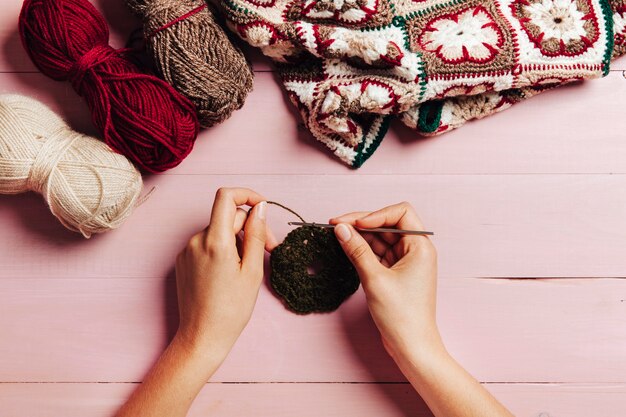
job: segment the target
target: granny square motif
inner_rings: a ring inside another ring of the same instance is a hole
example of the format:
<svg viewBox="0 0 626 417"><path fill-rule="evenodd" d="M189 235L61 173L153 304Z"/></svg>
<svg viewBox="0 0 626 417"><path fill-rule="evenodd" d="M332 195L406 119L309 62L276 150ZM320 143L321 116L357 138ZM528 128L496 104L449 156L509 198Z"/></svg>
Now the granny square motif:
<svg viewBox="0 0 626 417"><path fill-rule="evenodd" d="M626 0L230 0L219 0L231 28L250 44L259 48L275 61L286 91L314 137L328 146L341 160L357 168L378 148L394 116L423 135L436 135L460 126L469 120L493 114L546 90L575 81L600 77L607 74L611 59L626 52Z"/></svg>

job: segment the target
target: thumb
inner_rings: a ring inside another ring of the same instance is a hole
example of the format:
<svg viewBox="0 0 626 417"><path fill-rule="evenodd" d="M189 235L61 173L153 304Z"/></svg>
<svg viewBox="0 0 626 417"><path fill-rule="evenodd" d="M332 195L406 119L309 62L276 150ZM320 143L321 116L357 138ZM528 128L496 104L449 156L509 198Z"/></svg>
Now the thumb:
<svg viewBox="0 0 626 417"><path fill-rule="evenodd" d="M376 256L369 245L361 235L350 225L344 223L340 223L335 228L335 234L340 244L347 256L355 267L361 279L366 279L375 271L379 269L381 265Z"/></svg>
<svg viewBox="0 0 626 417"><path fill-rule="evenodd" d="M262 277L263 273L263 265L265 249L265 245L267 236L266 225L266 215L267 203L263 201L254 206L244 226L243 248L242 263L242 268L253 275Z"/></svg>

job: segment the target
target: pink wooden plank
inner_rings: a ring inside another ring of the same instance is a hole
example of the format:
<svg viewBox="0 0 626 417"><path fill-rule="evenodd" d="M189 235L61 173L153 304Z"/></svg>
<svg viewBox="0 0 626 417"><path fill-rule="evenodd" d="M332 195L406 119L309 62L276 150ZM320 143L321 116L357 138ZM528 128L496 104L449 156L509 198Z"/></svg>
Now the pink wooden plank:
<svg viewBox="0 0 626 417"><path fill-rule="evenodd" d="M22 4L22 0L4 0L2 3L2 13L0 13L0 72L21 71L32 71L36 70L23 48L20 39L18 31L18 18Z"/></svg>
<svg viewBox="0 0 626 417"><path fill-rule="evenodd" d="M322 145L313 139L308 131L298 127L299 118L270 74L257 74L255 89L242 110L235 113L232 118L218 127L202 132L195 150L185 162L170 173L269 173L274 174L313 173L364 175L373 174L500 173L624 173L626 156L626 118L621 113L626 106L626 81L621 73L612 73L607 78L546 93L506 111L483 120L472 122L455 131L429 139L423 139L397 121L374 155L358 170L347 169Z"/></svg>
<svg viewBox="0 0 626 417"><path fill-rule="evenodd" d="M261 416L290 417L296 415L302 417L347 417L351 416L420 417L432 416L424 405L406 385L304 384L208 384L201 392L190 412L189 417L222 417ZM626 386L602 384L489 384L488 388L519 417L586 417L591 416L614 417L621 416L626 405ZM133 388L133 384L1 384L0 389L0 399L3 417L57 417L61 415L68 417L109 417L129 394Z"/></svg>
<svg viewBox="0 0 626 417"><path fill-rule="evenodd" d="M121 229L86 241L78 235L65 230L49 213L38 195L0 196L0 229L4 231L0 246L1 278L50 277L132 277L162 278L167 275L177 254L191 235L206 226L215 190L220 186L239 185L249 186L300 211L307 220L324 221L332 216L354 210L374 209L403 200L412 201L428 227L436 233L434 240L440 252L440 272L443 277L491 276L500 277L623 277L626 270L626 221L623 216L626 205L626 175L449 175L403 176L368 175L360 176L228 176L169 175L150 178L146 187L159 186L154 194ZM284 236L290 228L285 223L293 217L272 206L270 224L278 236Z"/></svg>
<svg viewBox="0 0 626 417"><path fill-rule="evenodd" d="M430 139L421 139L412 131L396 123L375 154L358 170L349 170L335 162L329 152L312 139L308 132L297 129L295 115L284 104L275 102L273 96L282 96L277 86L265 84L269 77L257 77L256 89L243 110L236 113L230 121L212 130L203 132L191 157L173 173L255 172L268 173L317 173L322 165L323 172L357 175L377 174L490 173L545 173L624 172L626 156L626 119L618 113L626 106L626 81L621 75L612 73L610 77L583 85L551 92L484 120L470 123L454 132ZM594 114L592 124L589 118L589 109L606 109ZM219 158L219 155L233 155L235 151L237 159Z"/></svg>
<svg viewBox="0 0 626 417"><path fill-rule="evenodd" d="M626 382L626 328L623 324L626 311L626 279L599 279L541 280L467 279L441 280L439 292L439 324L448 348L479 380L486 382ZM19 279L0 280L0 371L0 382L138 382L163 348L176 326L175 286L173 280L115 279ZM223 366L215 376L214 381L314 382L379 381L400 381L404 380L384 351L366 308L363 295L360 291L334 314L299 316L287 312L265 286L261 292L253 319Z"/></svg>
<svg viewBox="0 0 626 417"><path fill-rule="evenodd" d="M359 170L350 170L298 125L299 118L283 94L273 74L265 73L257 74L254 90L249 97L245 106L222 125L202 132L194 151L182 165L168 173L175 174L340 174L359 176L374 174L392 174L551 173L626 173L626 147L626 118L621 113L626 106L626 81L620 73L613 72L607 78L543 94L502 113L468 125L439 137L420 140L415 133L397 123L371 159ZM0 92L19 92L37 97L63 114L76 129L95 135L87 109L68 84L52 81L39 74L0 74Z"/></svg>
<svg viewBox="0 0 626 417"><path fill-rule="evenodd" d="M206 417L233 416L241 417L268 416L283 417L297 415L301 417L378 415L387 417L404 416L432 416L421 400L406 386L331 384L256 384L252 385L208 384L200 394L189 413L189 417L200 416ZM22 385L2 384L0 388L0 410L4 417L37 417L111 416L133 388L133 384L26 384Z"/></svg>

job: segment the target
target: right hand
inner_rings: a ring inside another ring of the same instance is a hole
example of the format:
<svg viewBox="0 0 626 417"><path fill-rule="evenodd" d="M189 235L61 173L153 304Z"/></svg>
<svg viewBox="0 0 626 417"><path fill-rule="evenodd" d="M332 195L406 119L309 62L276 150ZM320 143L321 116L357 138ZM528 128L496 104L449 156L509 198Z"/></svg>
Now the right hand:
<svg viewBox="0 0 626 417"><path fill-rule="evenodd" d="M436 291L437 269L436 251L430 240L425 236L359 232L354 228L396 227L400 229L424 230L422 223L410 203L403 202L372 212L360 212L350 213L331 219L329 223L337 225L335 233L344 251L357 270L365 292L370 313L381 334L384 346L390 355L397 361L400 357L416 350L438 348L442 346L436 323Z"/></svg>

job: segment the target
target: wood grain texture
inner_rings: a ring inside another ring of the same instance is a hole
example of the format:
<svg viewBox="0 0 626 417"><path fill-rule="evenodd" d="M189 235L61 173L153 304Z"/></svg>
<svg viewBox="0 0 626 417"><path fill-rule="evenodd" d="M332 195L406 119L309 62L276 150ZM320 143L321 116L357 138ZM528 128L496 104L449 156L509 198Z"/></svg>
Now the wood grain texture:
<svg viewBox="0 0 626 417"><path fill-rule="evenodd" d="M86 241L78 235L65 230L49 213L38 195L0 196L0 227L10 239L0 239L3 266L0 278L91 278L95 277L162 278L169 273L176 255L192 234L206 226L215 191L220 186L248 186L301 212L305 219L322 222L333 216L356 210L371 210L404 200L414 205L427 227L436 233L434 241L440 252L440 275L444 277L620 277L626 276L626 175L461 175L395 176L379 175L357 176L333 175L277 176L217 175L171 175L153 177L147 181L147 188L158 187L149 200L141 206L121 229ZM271 207L269 223L279 238L289 232L286 223L294 217L280 209Z"/></svg>
<svg viewBox="0 0 626 417"><path fill-rule="evenodd" d="M626 188L626 101L625 58L615 62L609 77L546 93L504 112L437 138L422 139L397 123L374 156L357 172L344 166L305 132L272 71L269 61L252 48L244 47L256 70L255 88L243 108L221 126L201 132L193 154L176 170L146 179L147 187L159 187L122 229L87 241L63 229L49 213L39 195L0 196L0 417L110 416L132 390L167 343L177 324L173 260L190 235L206 225L214 192L219 186L250 186L318 221L354 209L373 209L405 199L413 203L434 236L440 255L439 324L450 351L519 417L622 417L626 408ZM251 323L222 368L202 392L189 416L343 416L419 417L431 415L406 383L403 378L382 348L360 291L334 314L301 317L288 313L265 285ZM16 26L22 0L3 0L0 21L0 93L14 92L35 96L59 112L77 129L96 136L87 108L67 83L53 82L37 72L21 46ZM94 0L111 25L111 44L120 48L139 25L120 0ZM287 233L288 215L270 207L270 222L279 237Z"/></svg>
<svg viewBox="0 0 626 417"><path fill-rule="evenodd" d="M565 279L551 280L449 279L440 282L438 320L446 343L452 353L482 382L571 382L626 383L626 279ZM166 344L177 323L174 280L118 279L20 279L0 279L0 357L12 359L0 362L0 376L8 382L138 382ZM395 382L404 380L382 347L360 291L334 314L301 316L287 312L267 288L263 288L252 320L229 357L215 376L213 381L318 382Z"/></svg>
<svg viewBox="0 0 626 417"><path fill-rule="evenodd" d="M437 137L425 139L397 122L374 155L358 170L349 169L299 125L300 119L287 99L274 75L270 73L261 73L256 76L254 88L245 105L223 124L201 132L191 155L176 169L169 171L166 175L195 174L319 174L337 174L358 177L369 175L443 174L600 173L626 173L626 118L622 115L626 104L626 81L620 73L612 73L606 78L548 92L483 120L471 122L455 131ZM0 74L0 93L17 92L38 98L63 115L75 129L97 136L86 107L68 83L53 81L38 73Z"/></svg>
<svg viewBox="0 0 626 417"><path fill-rule="evenodd" d="M332 384L208 384L201 392L190 412L189 417L240 417L244 416L307 417L382 416L387 417L432 417L431 413L407 385ZM490 384L486 387L498 397L519 417L621 417L626 406L626 384ZM3 417L85 417L109 417L134 388L134 384L0 384L0 401L3 405Z"/></svg>
<svg viewBox="0 0 626 417"><path fill-rule="evenodd" d="M213 174L217 173L302 174L317 174L323 165L323 174L340 174L358 176L376 174L395 175L418 174L563 173L626 173L626 118L623 113L626 106L626 79L619 73L612 73L606 78L554 90L520 103L501 113L468 123L457 130L432 138L424 138L398 122L394 122L389 132L373 156L358 170L347 168L298 124L300 120L272 74L257 74L253 91L243 108L224 124L201 133L195 150L186 161L170 173ZM218 157L235 148L238 162Z"/></svg>

